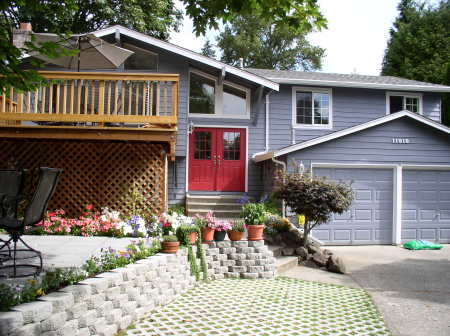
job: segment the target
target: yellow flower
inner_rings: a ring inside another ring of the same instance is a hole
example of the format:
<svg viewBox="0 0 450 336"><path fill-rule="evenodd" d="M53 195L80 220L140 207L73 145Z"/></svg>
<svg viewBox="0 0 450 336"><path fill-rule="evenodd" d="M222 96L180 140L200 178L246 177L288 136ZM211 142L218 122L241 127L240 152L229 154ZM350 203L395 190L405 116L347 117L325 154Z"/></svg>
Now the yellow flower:
<svg viewBox="0 0 450 336"><path fill-rule="evenodd" d="M43 289L41 288L39 288L36 292L36 293L38 296L42 296L46 294L45 293Z"/></svg>
<svg viewBox="0 0 450 336"><path fill-rule="evenodd" d="M34 285L38 282L34 279L30 279L29 281L28 279L28 283L31 285Z"/></svg>

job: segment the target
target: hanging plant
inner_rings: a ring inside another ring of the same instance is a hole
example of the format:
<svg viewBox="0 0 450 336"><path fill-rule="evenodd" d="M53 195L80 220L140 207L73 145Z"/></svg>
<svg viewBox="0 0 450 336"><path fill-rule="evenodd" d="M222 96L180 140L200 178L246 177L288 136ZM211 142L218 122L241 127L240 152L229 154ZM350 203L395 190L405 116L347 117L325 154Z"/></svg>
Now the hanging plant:
<svg viewBox="0 0 450 336"><path fill-rule="evenodd" d="M187 246L188 252L188 260L190 265L191 275L195 276L196 281L200 280L200 272L204 273L203 274L203 280L207 281L207 266L205 256L201 242L201 234L200 229L196 226L190 226L182 225L178 227L176 232L178 239L182 245ZM189 239L189 235L194 232L196 233L197 256L194 252L191 244ZM197 262L197 258L200 259L200 270Z"/></svg>

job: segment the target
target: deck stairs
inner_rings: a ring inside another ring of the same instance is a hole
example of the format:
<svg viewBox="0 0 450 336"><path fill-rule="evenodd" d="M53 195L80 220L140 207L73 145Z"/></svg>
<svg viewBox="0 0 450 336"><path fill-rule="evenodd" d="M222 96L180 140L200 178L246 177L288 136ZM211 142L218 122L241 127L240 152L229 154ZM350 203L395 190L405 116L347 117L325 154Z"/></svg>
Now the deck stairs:
<svg viewBox="0 0 450 336"><path fill-rule="evenodd" d="M283 256L282 253L282 246L270 245L269 248L273 253L273 254L276 259L276 263L277 273L280 275L292 268L297 266L298 264L298 257L296 256Z"/></svg>

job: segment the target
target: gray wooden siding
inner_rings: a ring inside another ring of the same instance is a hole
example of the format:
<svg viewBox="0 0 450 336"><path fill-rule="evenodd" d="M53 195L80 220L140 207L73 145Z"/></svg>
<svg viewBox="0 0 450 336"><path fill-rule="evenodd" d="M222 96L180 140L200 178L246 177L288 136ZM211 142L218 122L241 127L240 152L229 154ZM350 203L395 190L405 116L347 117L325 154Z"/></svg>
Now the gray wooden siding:
<svg viewBox="0 0 450 336"><path fill-rule="evenodd" d="M348 163L357 164L366 163L395 164L399 163L406 164L450 165L450 137L419 122L404 117L385 124L381 125L350 135L311 147L297 152L291 153L287 156L288 165L292 167L292 160L298 161L302 160L305 167L310 167L311 163ZM410 144L392 144L392 138L406 138L410 139Z"/></svg>
<svg viewBox="0 0 450 336"><path fill-rule="evenodd" d="M272 92L270 96L270 137L269 146L272 151L292 144L294 137L296 143L312 139L333 132L363 123L386 115L386 91L382 90L349 88L332 88L333 110L333 128L324 130L296 129L292 129L292 85L280 85L280 92ZM423 115L440 122L440 95L432 93L423 93Z"/></svg>

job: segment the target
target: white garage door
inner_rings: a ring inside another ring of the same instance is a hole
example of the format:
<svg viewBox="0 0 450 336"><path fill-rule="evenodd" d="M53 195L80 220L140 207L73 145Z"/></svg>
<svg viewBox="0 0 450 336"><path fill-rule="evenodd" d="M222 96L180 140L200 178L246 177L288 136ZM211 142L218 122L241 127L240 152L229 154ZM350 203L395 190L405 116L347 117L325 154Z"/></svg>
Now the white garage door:
<svg viewBox="0 0 450 336"><path fill-rule="evenodd" d="M435 241L443 243L450 243L450 171L428 170L409 170L403 169L403 194L402 217L402 242L414 239L421 239Z"/></svg>
<svg viewBox="0 0 450 336"><path fill-rule="evenodd" d="M313 236L325 243L331 245L355 245L378 244L391 244L392 240L393 196L393 173L392 169L341 168L314 168L314 174L318 176L326 176L333 180L339 181L339 180L348 182L353 181L352 186L355 192L355 199L349 211L341 215L334 215L329 223L321 225L317 229L313 231Z"/></svg>

